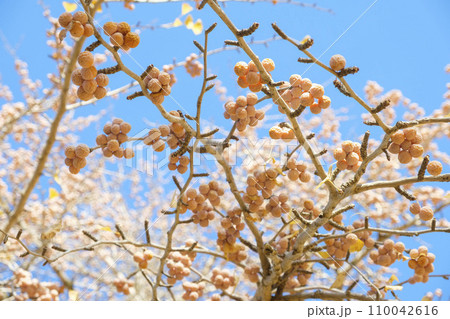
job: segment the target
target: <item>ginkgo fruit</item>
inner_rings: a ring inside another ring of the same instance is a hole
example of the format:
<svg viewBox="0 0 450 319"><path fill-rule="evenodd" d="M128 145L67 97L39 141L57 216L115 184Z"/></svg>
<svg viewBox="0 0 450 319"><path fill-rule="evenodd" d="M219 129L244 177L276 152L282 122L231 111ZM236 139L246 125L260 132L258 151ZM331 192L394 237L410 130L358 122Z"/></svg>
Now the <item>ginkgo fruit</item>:
<svg viewBox="0 0 450 319"><path fill-rule="evenodd" d="M332 56L329 62L330 67L335 71L339 71L343 69L344 68L346 64L346 60L342 55L338 54Z"/></svg>

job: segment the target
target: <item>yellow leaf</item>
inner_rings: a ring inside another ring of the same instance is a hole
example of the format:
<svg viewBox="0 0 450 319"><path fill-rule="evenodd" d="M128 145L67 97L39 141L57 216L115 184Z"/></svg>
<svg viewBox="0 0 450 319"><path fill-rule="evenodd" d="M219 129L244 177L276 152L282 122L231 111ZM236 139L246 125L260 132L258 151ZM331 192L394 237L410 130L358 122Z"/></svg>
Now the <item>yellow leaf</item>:
<svg viewBox="0 0 450 319"><path fill-rule="evenodd" d="M235 275L232 277L234 277L236 284L235 284L233 289L232 292L234 294L238 285L240 281L240 277Z"/></svg>
<svg viewBox="0 0 450 319"><path fill-rule="evenodd" d="M174 192L170 203L170 207L172 208L176 208L177 206L177 199L176 192Z"/></svg>
<svg viewBox="0 0 450 319"><path fill-rule="evenodd" d="M341 289L343 285L346 278L347 274L346 272L341 272L340 274L339 272L335 281L331 286L330 288L334 288Z"/></svg>
<svg viewBox="0 0 450 319"><path fill-rule="evenodd" d="M327 177L316 186L315 190L316 190L321 187L320 186L326 182L326 181L331 180L333 166L331 165L330 164L328 171Z"/></svg>
<svg viewBox="0 0 450 319"><path fill-rule="evenodd" d="M184 15L192 11L193 9L193 7L186 3L183 3L182 6L182 13L180 14Z"/></svg>
<svg viewBox="0 0 450 319"><path fill-rule="evenodd" d="M392 284L395 280L396 281L398 282L399 280L393 273L388 281L388 284Z"/></svg>
<svg viewBox="0 0 450 319"><path fill-rule="evenodd" d="M186 27L186 28L191 29L192 29L193 25L193 20L192 15L188 15L185 20L184 23Z"/></svg>
<svg viewBox="0 0 450 319"><path fill-rule="evenodd" d="M289 239L294 237L298 235L297 234L300 232L298 231L299 230L295 231L289 235L288 235L282 238L284 238ZM330 256L326 251L325 254L322 254L328 256L326 257L322 257L325 258L329 258Z"/></svg>
<svg viewBox="0 0 450 319"><path fill-rule="evenodd" d="M277 167L275 168L280 175L285 176L287 175L282 171L283 170L279 167Z"/></svg>
<svg viewBox="0 0 450 319"><path fill-rule="evenodd" d="M229 254L229 253L233 253L237 252L239 248L238 246L233 244L230 244L227 242L223 245L223 249L224 253Z"/></svg>
<svg viewBox="0 0 450 319"><path fill-rule="evenodd" d="M52 231L48 231L41 234L41 240L46 241L46 240L50 240L54 238L56 234L56 232Z"/></svg>
<svg viewBox="0 0 450 319"><path fill-rule="evenodd" d="M77 301L78 297L78 292L75 290L69 290L68 294L70 302L71 301Z"/></svg>
<svg viewBox="0 0 450 319"><path fill-rule="evenodd" d="M328 258L332 258L331 257L328 253L328 252L325 251L321 251L317 253L323 258L326 259Z"/></svg>
<svg viewBox="0 0 450 319"><path fill-rule="evenodd" d="M53 188L50 188L49 191L49 199L52 199L58 196L59 196L59 194L57 190Z"/></svg>
<svg viewBox="0 0 450 319"><path fill-rule="evenodd" d="M63 1L62 4L64 8L66 11L67 12L72 12L76 10L77 8L77 4L75 3L70 3Z"/></svg>
<svg viewBox="0 0 450 319"><path fill-rule="evenodd" d="M54 178L55 182L59 185L61 185L61 180L58 175L59 174L55 173Z"/></svg>
<svg viewBox="0 0 450 319"><path fill-rule="evenodd" d="M103 226L105 227L100 227L99 230L107 231L111 232L113 230L108 226Z"/></svg>
<svg viewBox="0 0 450 319"><path fill-rule="evenodd" d="M434 296L430 296L426 295L420 300L423 301L432 301L433 297Z"/></svg>
<svg viewBox="0 0 450 319"><path fill-rule="evenodd" d="M259 199L259 196L258 195L250 196L248 194L248 196L251 200L255 200Z"/></svg>
<svg viewBox="0 0 450 319"><path fill-rule="evenodd" d="M244 217L248 220L254 222L258 221L258 220L257 218L252 216L248 214Z"/></svg>
<svg viewBox="0 0 450 319"><path fill-rule="evenodd" d="M198 19L195 23L192 28L192 30L195 35L198 35L202 33L203 27L202 20L200 19Z"/></svg>
<svg viewBox="0 0 450 319"><path fill-rule="evenodd" d="M312 37L310 35L306 35L301 41L300 43L303 44Z"/></svg>
<svg viewBox="0 0 450 319"><path fill-rule="evenodd" d="M100 13L102 12L102 9L101 4L96 11ZM97 0L93 0L92 2L92 6L95 6L97 2Z"/></svg>
<svg viewBox="0 0 450 319"><path fill-rule="evenodd" d="M389 291L390 290L399 290L399 291L403 289L403 286L392 286L388 285L384 287L385 292Z"/></svg>
<svg viewBox="0 0 450 319"><path fill-rule="evenodd" d="M57 233L61 231L62 227L62 223L61 222L59 223L49 227L47 230L42 233L41 234L41 239L44 241L53 239L56 235Z"/></svg>
<svg viewBox="0 0 450 319"><path fill-rule="evenodd" d="M427 253L422 252L418 255L420 256L416 258L418 258L422 256L427 256Z"/></svg>
<svg viewBox="0 0 450 319"><path fill-rule="evenodd" d="M364 242L359 239L358 238L357 242L350 246L349 250L352 254L352 252L360 251L364 246Z"/></svg>
<svg viewBox="0 0 450 319"><path fill-rule="evenodd" d="M178 27L182 25L183 25L183 24L179 18L176 18L174 22L172 24L173 27Z"/></svg>

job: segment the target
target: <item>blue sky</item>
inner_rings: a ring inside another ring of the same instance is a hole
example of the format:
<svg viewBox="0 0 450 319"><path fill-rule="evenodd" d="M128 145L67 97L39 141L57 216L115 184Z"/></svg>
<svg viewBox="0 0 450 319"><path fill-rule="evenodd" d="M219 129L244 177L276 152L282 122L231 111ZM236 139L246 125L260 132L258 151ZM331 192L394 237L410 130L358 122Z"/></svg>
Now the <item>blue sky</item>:
<svg viewBox="0 0 450 319"><path fill-rule="evenodd" d="M349 82L357 93L363 96L363 88L367 80L375 80L387 90L399 88L404 95L425 108L428 114L441 105L449 75L444 72L444 68L450 61L450 36L449 1L389 0L369 1L317 1L319 6L333 9L333 14L295 5L263 3L258 4L236 3L227 3L225 10L239 28L249 27L255 20L261 24L254 36L257 40L271 38L274 34L270 24L275 21L288 34L299 40L308 34L316 40L311 52L326 62L333 54L340 53L346 57L348 65L356 65L361 69L357 75L349 77ZM30 64L30 78L39 78L46 82L46 73L54 71L54 66L48 56L45 33L48 24L42 15L42 7L34 0L0 1L0 34L16 51L17 56ZM181 27L172 29L143 30L141 34L141 45L132 51L133 59L126 58L129 67L139 74L150 63L159 66L171 63L174 58L180 62L192 52L197 52L191 40L203 41L202 35L196 36L189 30ZM119 3L111 3L98 17L98 22L102 24L111 19L134 23L158 25L173 21L181 13L181 3L157 4L136 4L137 10L130 12ZM162 118L149 103L139 99L129 102L122 98L116 100L106 99L92 106L76 110L79 115L91 114L107 107L113 116L119 116L132 123L135 129L145 128L143 117L158 122ZM272 57L276 63L276 69L273 74L277 80L286 79L291 73L303 73L308 66L296 63L299 53L291 44L279 41L270 43L269 48L255 45L254 50L261 58ZM236 86L232 67L239 60L249 61L241 52L226 52L209 58L209 69L228 87L228 95L236 96L243 91ZM179 81L172 92L175 100L180 101L183 108L194 114L197 93L200 89L201 78L192 79L181 70L176 72ZM0 48L0 74L2 82L10 86L16 96L20 96L17 76L14 71L13 59L2 44ZM445 280L431 279L427 285L419 284L420 289L407 289L398 295L406 300L421 298L425 292L440 287L446 289L445 300L449 295L450 284ZM206 96L203 117L226 127L232 126L222 118L221 102L214 95ZM335 107L347 107L352 110L351 119L360 120L360 106L352 100L337 94L333 87L328 87ZM232 39L232 35L221 22L210 36L209 49L223 47L223 39ZM315 82L324 83L331 81L330 74L317 67L312 67L304 74ZM195 19L202 18L205 27L219 20L209 7L203 10L191 12ZM450 257L438 254L435 274L450 273ZM355 138L365 131L364 126L357 124L343 132L344 137ZM442 247L442 240L448 241L448 235L428 235L424 237L434 247ZM63 12L61 1L49 0L44 3L49 6L55 17ZM130 81L125 75L120 74L112 78L110 87L117 87ZM91 145L94 128L89 128L79 136L81 141ZM180 108L168 98L166 105L169 109Z"/></svg>

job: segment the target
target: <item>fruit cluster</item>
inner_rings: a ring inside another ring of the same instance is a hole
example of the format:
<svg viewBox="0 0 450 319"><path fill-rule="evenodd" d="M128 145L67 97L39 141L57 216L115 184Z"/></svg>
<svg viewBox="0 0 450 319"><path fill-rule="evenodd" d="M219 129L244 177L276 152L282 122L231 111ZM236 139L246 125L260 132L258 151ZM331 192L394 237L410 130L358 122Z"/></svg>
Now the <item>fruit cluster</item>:
<svg viewBox="0 0 450 319"><path fill-rule="evenodd" d="M299 283L301 286L305 286L312 275L311 273L303 272L299 271L297 277L297 279ZM310 263L301 263L298 268L304 270L309 270L311 267Z"/></svg>
<svg viewBox="0 0 450 319"><path fill-rule="evenodd" d="M161 137L166 137L170 134L170 130L169 126L165 125L162 125L158 128L154 128L150 129L146 137L144 138L143 143L146 145L151 145L154 151L158 152L162 152L165 148L165 144L164 140L161 139Z"/></svg>
<svg viewBox="0 0 450 319"><path fill-rule="evenodd" d="M65 12L60 15L58 19L60 25L68 31L69 31L72 36L77 38L82 36L89 37L94 34L94 29L92 25L88 21L88 17L86 13L81 11L79 11L72 14L68 12Z"/></svg>
<svg viewBox="0 0 450 319"><path fill-rule="evenodd" d="M164 141L159 137L166 137L166 142L170 149L176 149L183 141L186 136L186 132L182 125L178 123L172 123L168 126L166 125L162 125L149 131L148 136L143 142L147 145L151 145L155 151L160 152L165 149ZM170 111L169 113L174 116L179 117L181 116L179 112L175 111ZM172 166L173 170L177 168Z"/></svg>
<svg viewBox="0 0 450 319"><path fill-rule="evenodd" d="M275 244L275 247L277 251L278 254L281 255L285 253L288 249L289 245L289 240L286 236L282 236ZM280 235L281 237L281 234Z"/></svg>
<svg viewBox="0 0 450 319"><path fill-rule="evenodd" d="M234 286L236 285L236 281L235 277L231 275L229 270L225 269L226 270L220 270L219 268L215 268L212 270L212 274L211 281L217 289L224 290L228 289L229 287Z"/></svg>
<svg viewBox="0 0 450 319"><path fill-rule="evenodd" d="M291 141L295 139L295 135L294 131L290 128L286 126L281 127L277 125L269 129L269 136L273 139L281 139L285 142L287 142Z"/></svg>
<svg viewBox="0 0 450 319"><path fill-rule="evenodd" d="M249 176L247 179L247 186L245 194L243 196L243 201L247 204L249 205L248 208L250 212L255 213L259 212L264 201L264 198L258 194L258 190L257 185L258 184L257 179L253 176Z"/></svg>
<svg viewBox="0 0 450 319"><path fill-rule="evenodd" d="M210 224L208 223L213 220L215 216L212 207L207 204L206 199L208 198L207 195L200 193L199 195L195 189L188 189L183 196L183 202L187 205L183 207L185 207L193 212L192 219L193 219L193 223L198 224L202 227L206 227ZM206 190L202 187L203 191ZM209 193L209 188L208 191L206 194Z"/></svg>
<svg viewBox="0 0 450 319"><path fill-rule="evenodd" d="M153 256L152 252L148 250L143 250L145 251L140 251L135 253L133 256L133 260L137 263L140 269L146 269L148 265L148 261L150 261L153 257Z"/></svg>
<svg viewBox="0 0 450 319"><path fill-rule="evenodd" d="M272 195L269 200L265 207L266 211L270 213L273 217L278 218L285 214L289 213L291 209L290 205L287 204L287 200L289 199L288 195L284 193L283 193L279 195Z"/></svg>
<svg viewBox="0 0 450 319"><path fill-rule="evenodd" d="M198 60L197 61L198 57L196 54L193 53L187 57L184 65L187 72L192 77L196 77L201 75L204 67Z"/></svg>
<svg viewBox="0 0 450 319"><path fill-rule="evenodd" d="M184 174L186 172L187 172L190 161L189 157L184 155L182 156L173 156L172 154L169 158L169 162L168 167L170 171L177 170L180 174Z"/></svg>
<svg viewBox="0 0 450 319"><path fill-rule="evenodd" d="M297 162L294 158L290 158L286 164L288 171L287 175L290 180L292 181L296 181L297 179L304 183L310 182L311 176L306 170L307 170L307 164L302 161Z"/></svg>
<svg viewBox="0 0 450 319"><path fill-rule="evenodd" d="M169 125L170 131L170 133L167 138L167 143L170 148L173 149L177 148L177 146L181 144L180 140L184 139L186 135L186 132L183 126L179 123L172 123ZM179 112L177 111L170 111L169 113L174 116L179 117L181 116Z"/></svg>
<svg viewBox="0 0 450 319"><path fill-rule="evenodd" d="M198 254L194 251L190 249L192 249L195 247L196 243L197 242L193 239L187 239L185 242L185 248L189 250L185 251L181 251L181 253L183 256L187 256L192 260L194 260L197 255Z"/></svg>
<svg viewBox="0 0 450 319"><path fill-rule="evenodd" d="M412 214L415 215L419 215L419 218L423 221L428 221L432 219L433 219L434 215L433 209L429 206L425 206L421 207L419 203L416 202L411 204L409 209Z"/></svg>
<svg viewBox="0 0 450 319"><path fill-rule="evenodd" d="M249 176L247 179L247 183L248 187L246 189L246 195L250 197L258 195L258 191L260 191L263 198L267 199L272 196L273 190L277 185L277 181L276 179L278 175L278 171L274 168L269 168L264 171L260 172L255 172L253 176Z"/></svg>
<svg viewBox="0 0 450 319"><path fill-rule="evenodd" d="M357 171L361 164L362 160L360 152L360 144L356 142L348 141L344 141L341 145L341 147L335 149L333 155L337 162L337 168L342 171L347 169L355 172Z"/></svg>
<svg viewBox="0 0 450 319"><path fill-rule="evenodd" d="M20 268L14 271L14 281L12 284L16 287L20 288L21 294L15 294L16 300L21 301L25 300L30 299L38 301L50 301L59 300L59 294L64 292L64 287L59 287L56 283L44 282L39 282L39 280L35 278L32 278L31 273Z"/></svg>
<svg viewBox="0 0 450 319"><path fill-rule="evenodd" d="M174 73L170 73L169 72L174 70L175 66L174 64L165 64L167 65L163 65L162 70L164 72L169 73L169 74L171 78L170 84L171 88L177 81L177 79Z"/></svg>
<svg viewBox="0 0 450 319"><path fill-rule="evenodd" d="M214 220L215 215L214 214L213 208L208 205L207 205L205 201L203 204L198 207L195 211L193 211L192 219L194 224L198 224L202 227L208 227L210 221Z"/></svg>
<svg viewBox="0 0 450 319"><path fill-rule="evenodd" d="M394 241L390 239L386 239L382 245L378 247L378 250L371 250L369 257L375 264L383 266L388 267L393 264L397 260L401 260L403 257L403 252L405 249L405 245L401 242L394 243Z"/></svg>
<svg viewBox="0 0 450 319"><path fill-rule="evenodd" d="M429 253L427 247L421 246L417 249L411 249L409 254L411 258L408 262L408 266L415 271L414 276L409 279L409 283L413 284L418 282L422 282L424 283L428 282L429 274L434 271L434 267L433 263L435 260L435 256L433 253Z"/></svg>
<svg viewBox="0 0 450 319"><path fill-rule="evenodd" d="M172 123L168 126L166 125L162 125L157 128L152 128L142 142L147 145L151 145L154 151L158 152L162 152L165 148L165 142L172 149L177 148L185 137L185 129L178 123ZM168 169L172 171L177 170L181 174L187 172L190 161L189 157L172 154L169 159ZM170 114L177 116L181 115L176 111L171 111ZM166 137L166 140L161 139L161 137Z"/></svg>
<svg viewBox="0 0 450 319"><path fill-rule="evenodd" d="M147 74L145 78L144 77L144 82L151 93L150 96L151 100L154 104L161 105L164 101L164 97L170 95L171 91L171 84L172 78L170 74L163 71L161 71L157 68L153 67Z"/></svg>
<svg viewBox="0 0 450 319"><path fill-rule="evenodd" d="M185 277L190 275L190 268L195 257L192 257L188 255L184 255L179 252L171 252L168 257L168 260L166 264L169 270L169 276L166 282L171 285L175 284L177 280L181 280Z"/></svg>
<svg viewBox="0 0 450 319"><path fill-rule="evenodd" d="M130 287L131 289L134 285L134 283L130 280L125 279L127 278L118 278L113 281L113 285L115 286L118 293L122 293L125 295L129 295L130 293Z"/></svg>
<svg viewBox="0 0 450 319"><path fill-rule="evenodd" d="M79 54L78 60L79 65L83 68L77 69L72 73L72 82L78 87L77 94L78 98L84 101L88 101L94 97L98 99L101 99L106 96L107 91L105 87L109 84L109 79L107 75L102 73L98 74L96 68L94 64L94 57L92 53L88 51L84 51Z"/></svg>
<svg viewBox="0 0 450 319"><path fill-rule="evenodd" d="M246 252L245 247L243 244L239 243L230 244L226 241L222 244L224 245L219 245L220 250L224 252L228 260L232 262L241 262L247 259L248 256Z"/></svg>
<svg viewBox="0 0 450 319"><path fill-rule="evenodd" d="M322 85L313 83L309 78L302 78L299 74L294 74L290 76L289 82L285 82L280 86L280 90L282 90L281 97L291 109L296 110L301 106L306 107L310 107L310 111L314 114L319 114L323 109L327 109L331 104L331 99L327 96L324 95L324 88ZM285 113L280 105L280 101L273 99L274 103L278 105L278 109L281 113Z"/></svg>
<svg viewBox="0 0 450 319"><path fill-rule="evenodd" d="M288 279L285 287L286 291L292 291L292 290L301 286L305 286L312 275L309 269L311 268L310 263L302 263L296 267L296 273L293 273Z"/></svg>
<svg viewBox="0 0 450 319"><path fill-rule="evenodd" d="M240 232L245 228L245 224L241 218L242 212L240 208L235 208L227 211L227 216L220 221L220 225L223 227L218 231L218 235L217 244L222 247L226 242L231 245L235 243L237 238L240 236Z"/></svg>
<svg viewBox="0 0 450 319"><path fill-rule="evenodd" d="M199 187L199 191L204 197L208 199L212 206L218 206L220 203L220 196L223 196L225 192L223 188L221 187L217 181L211 181L207 184L201 184Z"/></svg>
<svg viewBox="0 0 450 319"><path fill-rule="evenodd" d="M194 212L195 211L205 203L206 199L202 194L198 194L196 190L197 189L190 188L185 192L185 196L183 197L183 201L186 205L188 209Z"/></svg>
<svg viewBox="0 0 450 319"><path fill-rule="evenodd" d="M417 158L423 155L424 149L422 145L423 138L421 134L417 132L415 128L409 128L402 130L400 130L391 135L391 139L392 143L388 146L388 151L393 154L398 154L398 159L400 163L405 164L409 163L413 158Z"/></svg>
<svg viewBox="0 0 450 319"><path fill-rule="evenodd" d="M263 83L265 84L256 66L252 60L248 64L242 61L237 63L234 67L234 73L238 76L237 83L241 88L249 88L253 92L257 92L261 91ZM268 57L261 62L265 70L270 73L275 69L275 64L273 60Z"/></svg>
<svg viewBox="0 0 450 319"><path fill-rule="evenodd" d="M162 66L162 70L165 72L169 73L169 72L174 70L176 66L173 62L172 64L166 64Z"/></svg>
<svg viewBox="0 0 450 319"><path fill-rule="evenodd" d="M227 119L231 119L236 122L236 129L241 132L245 130L248 125L253 127L257 125L259 121L263 119L265 115L264 110L255 110L255 105L258 100L257 94L249 92L246 96L238 96L236 101L229 101L225 104L224 109L225 107L224 117Z"/></svg>
<svg viewBox="0 0 450 319"><path fill-rule="evenodd" d="M75 147L73 146L67 146L65 149L65 165L69 167L69 171L73 174L78 174L81 169L85 167L87 163L86 158L90 153L90 148L85 144L80 144Z"/></svg>
<svg viewBox="0 0 450 319"><path fill-rule="evenodd" d="M373 248L375 244L375 240L371 237L370 236L372 233L373 232L369 230L365 230L363 231L357 232L356 235L360 240L364 242L364 245L368 248ZM353 226L352 229L356 229L364 227L364 221L362 220L357 220L353 222Z"/></svg>
<svg viewBox="0 0 450 319"><path fill-rule="evenodd" d="M247 265L244 270L245 277L246 276L249 280L249 281L254 283L258 282L258 273L260 269L259 266L255 265Z"/></svg>
<svg viewBox="0 0 450 319"><path fill-rule="evenodd" d="M283 255L288 250L290 242L294 237L290 234L286 232L282 231L284 232L280 232L278 236L279 238L278 240L271 243L271 246L274 247L277 252L278 255Z"/></svg>
<svg viewBox="0 0 450 319"><path fill-rule="evenodd" d="M316 207L315 206L313 201L309 199L305 199L303 203L303 207L302 214L307 220L311 220L316 218L320 215L321 211Z"/></svg>
<svg viewBox="0 0 450 319"><path fill-rule="evenodd" d="M430 175L436 176L442 173L443 168L441 163L437 161L430 161L427 166L427 170Z"/></svg>
<svg viewBox="0 0 450 319"><path fill-rule="evenodd" d="M128 138L127 134L131 131L131 125L119 118L115 118L111 123L105 123L103 130L104 134L98 135L96 139L96 144L102 148L103 155L106 157L112 157L113 155L119 158L124 157L128 159L134 157L134 151L130 148L124 149L121 145L126 142Z"/></svg>
<svg viewBox="0 0 450 319"><path fill-rule="evenodd" d="M349 234L344 238L333 238L325 240L327 253L337 259L341 259L345 258L351 245L355 243L358 239L355 234ZM337 266L342 266L344 262L341 260L334 260L331 262Z"/></svg>
<svg viewBox="0 0 450 319"><path fill-rule="evenodd" d="M106 35L110 37L110 41L113 46L117 46L126 51L131 48L135 48L139 45L140 41L139 35L135 32L131 32L131 29L128 23L124 22L117 23L115 22L106 22L103 26L103 30Z"/></svg>
<svg viewBox="0 0 450 319"><path fill-rule="evenodd" d="M197 283L187 282L183 282L182 286L185 291L182 296L183 300L192 301L196 301L198 298L203 296L203 291L205 287L205 283L203 282Z"/></svg>

